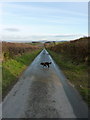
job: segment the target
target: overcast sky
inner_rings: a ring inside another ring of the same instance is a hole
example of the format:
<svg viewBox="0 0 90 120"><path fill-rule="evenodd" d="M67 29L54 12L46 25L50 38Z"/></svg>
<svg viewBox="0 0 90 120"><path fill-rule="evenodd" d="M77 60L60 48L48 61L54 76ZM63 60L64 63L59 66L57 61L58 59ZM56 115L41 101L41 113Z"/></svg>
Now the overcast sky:
<svg viewBox="0 0 90 120"><path fill-rule="evenodd" d="M32 40L70 40L78 38L83 36L87 36L88 34L88 2L3 2L5 3L0 3L1 10L0 13L0 18L2 18L1 22L0 20L1 25L0 26L0 30L2 37L3 40L12 40L10 41L17 40L15 41L21 40L25 41Z"/></svg>

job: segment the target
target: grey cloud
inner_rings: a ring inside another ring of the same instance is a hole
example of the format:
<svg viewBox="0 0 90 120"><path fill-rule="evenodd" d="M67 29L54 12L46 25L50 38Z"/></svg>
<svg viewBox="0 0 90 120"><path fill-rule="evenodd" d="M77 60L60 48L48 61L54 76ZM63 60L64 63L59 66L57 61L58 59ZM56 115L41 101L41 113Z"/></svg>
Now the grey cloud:
<svg viewBox="0 0 90 120"><path fill-rule="evenodd" d="M5 28L4 30L12 32L16 32L21 31L19 29L15 28Z"/></svg>

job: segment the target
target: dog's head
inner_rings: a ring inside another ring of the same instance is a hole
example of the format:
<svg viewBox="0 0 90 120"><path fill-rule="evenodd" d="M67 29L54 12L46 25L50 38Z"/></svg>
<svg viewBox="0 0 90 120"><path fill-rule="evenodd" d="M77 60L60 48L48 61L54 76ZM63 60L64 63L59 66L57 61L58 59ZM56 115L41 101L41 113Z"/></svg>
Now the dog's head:
<svg viewBox="0 0 90 120"><path fill-rule="evenodd" d="M42 65L45 63L40 63Z"/></svg>
<svg viewBox="0 0 90 120"><path fill-rule="evenodd" d="M53 62L48 63L51 64Z"/></svg>

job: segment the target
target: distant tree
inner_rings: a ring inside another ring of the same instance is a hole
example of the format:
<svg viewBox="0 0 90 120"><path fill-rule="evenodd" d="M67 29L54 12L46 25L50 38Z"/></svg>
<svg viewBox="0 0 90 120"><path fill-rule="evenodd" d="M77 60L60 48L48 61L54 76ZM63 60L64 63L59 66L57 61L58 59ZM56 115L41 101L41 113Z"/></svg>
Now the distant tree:
<svg viewBox="0 0 90 120"><path fill-rule="evenodd" d="M53 41L54 46L57 44L55 43L57 42Z"/></svg>

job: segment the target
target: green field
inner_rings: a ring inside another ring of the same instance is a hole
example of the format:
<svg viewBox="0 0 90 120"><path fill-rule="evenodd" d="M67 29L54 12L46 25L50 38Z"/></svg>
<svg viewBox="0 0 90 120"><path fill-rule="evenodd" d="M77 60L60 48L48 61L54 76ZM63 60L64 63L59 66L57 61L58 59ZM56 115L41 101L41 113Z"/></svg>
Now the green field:
<svg viewBox="0 0 90 120"><path fill-rule="evenodd" d="M50 54L55 61L60 67L63 71L67 78L78 90L82 96L83 98L89 105L90 107L90 100L88 98L88 93L90 93L90 89L88 87L88 71L87 73L88 68L86 64L80 63L82 64L78 64L74 62L73 64L72 60L73 59L71 59L67 56L63 54L57 54L57 53L50 50L48 50Z"/></svg>
<svg viewBox="0 0 90 120"><path fill-rule="evenodd" d="M2 77L3 75L2 84L2 90L3 96L2 94L3 98L7 93L17 81L20 76L22 73L27 67L34 59L39 53L41 50L36 50L29 53L26 53L21 56L18 56L13 59L8 59L8 60L3 62L2 67Z"/></svg>

